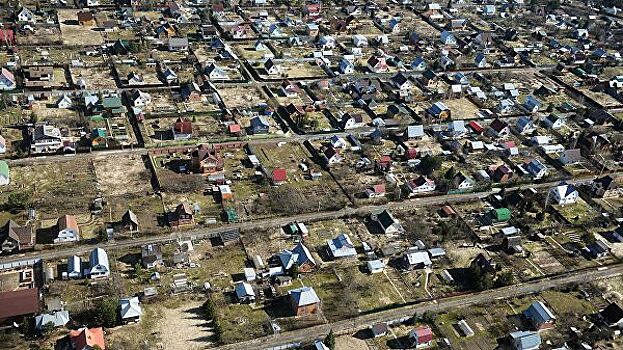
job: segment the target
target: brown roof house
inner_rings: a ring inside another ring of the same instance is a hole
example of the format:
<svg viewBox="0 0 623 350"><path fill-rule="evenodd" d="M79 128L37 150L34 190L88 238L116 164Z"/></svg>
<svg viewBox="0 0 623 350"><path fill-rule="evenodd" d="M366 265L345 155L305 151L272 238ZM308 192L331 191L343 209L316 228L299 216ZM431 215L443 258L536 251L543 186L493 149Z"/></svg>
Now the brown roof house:
<svg viewBox="0 0 623 350"><path fill-rule="evenodd" d="M193 211L189 203L184 202L184 203L179 204L173 212L169 213L169 218L168 222L171 227L177 227L183 225L190 225L194 224L194 216Z"/></svg>
<svg viewBox="0 0 623 350"><path fill-rule="evenodd" d="M14 291L0 292L0 312L0 324L10 320L17 320L25 316L33 316L40 311L40 301L38 288L31 288L27 289L23 289Z"/></svg>
<svg viewBox="0 0 623 350"><path fill-rule="evenodd" d="M59 243L74 242L79 240L79 235L80 233L78 224L75 216L71 215L64 215L58 219L56 228L57 230L52 242Z"/></svg>
<svg viewBox="0 0 623 350"><path fill-rule="evenodd" d="M85 26L95 26L96 22L95 18L91 12L80 11L77 15L78 21L80 25Z"/></svg>
<svg viewBox="0 0 623 350"><path fill-rule="evenodd" d="M0 254L9 254L19 252L33 247L33 237L31 227L22 227L10 219L2 228L0 232Z"/></svg>
<svg viewBox="0 0 623 350"><path fill-rule="evenodd" d="M222 171L224 167L224 163L223 159L220 155L217 150L212 147L205 145L199 145L191 154L191 159L193 171L198 173L207 174L216 173L214 172Z"/></svg>
<svg viewBox="0 0 623 350"><path fill-rule="evenodd" d="M317 313L320 309L320 300L313 288L314 287L303 287L295 289L289 291L288 294L290 300L290 304L292 311L295 316L300 316L311 315Z"/></svg>

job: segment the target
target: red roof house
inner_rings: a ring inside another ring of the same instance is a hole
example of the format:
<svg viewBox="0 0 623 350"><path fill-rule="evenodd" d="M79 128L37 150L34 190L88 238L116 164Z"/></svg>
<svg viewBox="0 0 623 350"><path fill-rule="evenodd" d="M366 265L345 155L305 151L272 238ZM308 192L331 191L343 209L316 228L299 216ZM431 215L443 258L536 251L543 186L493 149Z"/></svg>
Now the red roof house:
<svg viewBox="0 0 623 350"><path fill-rule="evenodd" d="M92 328L90 329L86 327L78 330L71 330L69 334L70 340L72 345L74 349L79 350L93 349L97 345L100 349L105 350L106 349L103 329L102 327Z"/></svg>
<svg viewBox="0 0 623 350"><path fill-rule="evenodd" d="M277 168L273 170L272 175L272 180L275 185L281 184L287 180L287 176L286 169L282 168Z"/></svg>
<svg viewBox="0 0 623 350"><path fill-rule="evenodd" d="M470 121L468 124L469 127L476 133L481 134L484 130L484 129L478 122L474 121Z"/></svg>

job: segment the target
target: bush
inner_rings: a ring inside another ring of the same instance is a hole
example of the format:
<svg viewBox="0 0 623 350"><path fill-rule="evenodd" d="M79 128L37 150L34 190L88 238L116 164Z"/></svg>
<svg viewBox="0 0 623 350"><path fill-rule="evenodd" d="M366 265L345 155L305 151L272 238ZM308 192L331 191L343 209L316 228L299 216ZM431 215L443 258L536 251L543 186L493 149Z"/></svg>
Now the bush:
<svg viewBox="0 0 623 350"><path fill-rule="evenodd" d="M96 306L94 310L94 319L96 323L105 327L110 328L116 326L118 322L118 313L117 300L110 298L105 298L97 301Z"/></svg>

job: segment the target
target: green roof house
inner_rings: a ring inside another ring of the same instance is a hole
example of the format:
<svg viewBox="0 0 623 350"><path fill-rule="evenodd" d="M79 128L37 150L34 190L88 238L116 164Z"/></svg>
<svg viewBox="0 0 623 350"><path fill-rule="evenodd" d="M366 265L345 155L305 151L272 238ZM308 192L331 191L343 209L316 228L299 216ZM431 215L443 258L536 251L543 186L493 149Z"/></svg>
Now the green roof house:
<svg viewBox="0 0 623 350"><path fill-rule="evenodd" d="M489 214L493 222L499 222L506 221L510 220L511 214L510 210L506 208L500 208L492 210L491 210Z"/></svg>
<svg viewBox="0 0 623 350"><path fill-rule="evenodd" d="M1 161L0 159L0 185L3 186L8 185L10 181L9 171L9 167L6 161Z"/></svg>
<svg viewBox="0 0 623 350"><path fill-rule="evenodd" d="M234 208L227 208L225 211L226 218L228 223L238 222L238 217L237 213Z"/></svg>

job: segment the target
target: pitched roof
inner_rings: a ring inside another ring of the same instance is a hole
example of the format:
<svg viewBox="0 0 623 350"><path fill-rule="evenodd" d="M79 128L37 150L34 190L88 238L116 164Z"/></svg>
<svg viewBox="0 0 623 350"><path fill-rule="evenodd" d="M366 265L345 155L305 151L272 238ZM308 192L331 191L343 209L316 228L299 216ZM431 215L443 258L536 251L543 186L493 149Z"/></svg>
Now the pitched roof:
<svg viewBox="0 0 623 350"><path fill-rule="evenodd" d="M39 292L38 288L31 288L27 289L23 289L14 291L0 292L0 311L0 321L12 317L33 314L39 311Z"/></svg>
<svg viewBox="0 0 623 350"><path fill-rule="evenodd" d="M133 297L131 298L124 298L119 300L121 318L124 319L129 318L140 317L142 314L142 310L140 306L138 297Z"/></svg>
<svg viewBox="0 0 623 350"><path fill-rule="evenodd" d="M85 328L87 327L76 330L71 330L69 334L70 339L72 344L74 348L78 350L82 350L88 346L91 348L97 345L100 349L105 350L106 348L103 329L102 327L92 328Z"/></svg>
<svg viewBox="0 0 623 350"><path fill-rule="evenodd" d="M315 260L307 248L303 243L299 243L298 245L291 250L286 249L282 251L277 254L282 264L285 269L290 269L295 263L300 266L306 263L310 263L315 266L316 264Z"/></svg>
<svg viewBox="0 0 623 350"><path fill-rule="evenodd" d="M272 180L275 182L282 182L287 180L287 173L285 168L277 168L272 171Z"/></svg>
<svg viewBox="0 0 623 350"><path fill-rule="evenodd" d="M612 303L609 305L599 313L602 318L609 324L611 324L618 323L622 318L623 320L623 309L616 303Z"/></svg>
<svg viewBox="0 0 623 350"><path fill-rule="evenodd" d="M314 287L301 287L301 288L290 290L288 293L290 297L298 307L300 307L315 304L320 302L320 300L313 288Z"/></svg>
<svg viewBox="0 0 623 350"><path fill-rule="evenodd" d="M524 316L536 323L539 324L551 321L556 319L556 318L546 305L540 301L536 301L530 305L530 307L523 312Z"/></svg>
<svg viewBox="0 0 623 350"><path fill-rule="evenodd" d="M76 219L75 216L71 215L63 215L58 219L57 224L58 231L61 231L65 229L71 229L75 231L75 232L79 232L79 227Z"/></svg>

